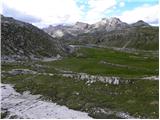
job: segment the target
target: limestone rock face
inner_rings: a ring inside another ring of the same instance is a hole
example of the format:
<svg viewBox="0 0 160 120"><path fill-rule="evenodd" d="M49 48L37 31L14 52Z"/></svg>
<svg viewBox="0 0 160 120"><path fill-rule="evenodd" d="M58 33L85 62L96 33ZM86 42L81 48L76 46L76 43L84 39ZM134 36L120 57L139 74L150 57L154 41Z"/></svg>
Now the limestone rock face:
<svg viewBox="0 0 160 120"><path fill-rule="evenodd" d="M112 31L112 30L125 28L129 26L127 23L122 22L119 18L113 17L111 18L102 18L102 20L93 24L90 24L82 22L77 22L73 25L67 26L60 25L56 26L53 26L51 25L47 28L42 29L49 34L53 36L51 37L63 37L68 35L69 34L73 36L77 36L84 33L92 33L96 31L102 31L100 30L105 31L103 30L108 31ZM64 34L62 35L57 34L58 29L60 31L62 31L60 32Z"/></svg>
<svg viewBox="0 0 160 120"><path fill-rule="evenodd" d="M89 31L89 29L88 29L90 25L86 23L80 22L76 22L75 25L66 26L62 25L54 26L50 25L48 28L44 28L42 29L53 37L56 38L60 38L66 36L64 37L69 36L76 36L80 34L85 33Z"/></svg>
<svg viewBox="0 0 160 120"><path fill-rule="evenodd" d="M96 28L98 31L103 30L108 31L119 30L129 27L129 25L127 23L123 22L118 18L114 17L110 17L112 18L102 18L102 20L94 24L93 23L93 28Z"/></svg>

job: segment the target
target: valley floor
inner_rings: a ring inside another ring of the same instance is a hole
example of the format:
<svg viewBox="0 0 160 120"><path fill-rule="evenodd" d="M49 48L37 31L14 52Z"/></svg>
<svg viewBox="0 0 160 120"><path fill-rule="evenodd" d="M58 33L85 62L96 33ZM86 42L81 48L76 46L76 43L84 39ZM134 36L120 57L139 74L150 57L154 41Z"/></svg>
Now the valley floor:
<svg viewBox="0 0 160 120"><path fill-rule="evenodd" d="M158 57L151 53L141 53L137 54L120 52L103 48L83 48L77 50L75 53L65 58L57 60L53 59L42 61L2 62L2 83L1 87L2 93L2 112L1 114L3 118L159 118L159 93L158 62Z"/></svg>

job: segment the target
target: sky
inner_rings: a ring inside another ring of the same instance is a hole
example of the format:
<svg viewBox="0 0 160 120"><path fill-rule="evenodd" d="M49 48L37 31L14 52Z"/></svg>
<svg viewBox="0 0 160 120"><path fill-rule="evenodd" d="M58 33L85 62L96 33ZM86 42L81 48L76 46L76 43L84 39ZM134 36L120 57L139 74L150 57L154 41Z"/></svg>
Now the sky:
<svg viewBox="0 0 160 120"><path fill-rule="evenodd" d="M158 25L159 19L159 11L158 9L159 5L159 1L157 0L1 0L0 3L1 6L0 13L4 15L5 16L12 17L19 20L30 23L40 28L46 27L49 25L54 25L63 24L68 25L73 24L78 21L87 23L92 24L99 21L103 18L118 17L121 21L126 22L130 24L139 21L137 20L142 20L152 25Z"/></svg>

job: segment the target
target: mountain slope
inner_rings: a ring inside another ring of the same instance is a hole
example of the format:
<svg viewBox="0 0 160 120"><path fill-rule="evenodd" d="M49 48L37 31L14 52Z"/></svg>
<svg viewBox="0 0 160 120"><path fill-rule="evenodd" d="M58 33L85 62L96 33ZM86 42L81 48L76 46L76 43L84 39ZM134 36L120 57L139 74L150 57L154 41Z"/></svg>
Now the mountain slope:
<svg viewBox="0 0 160 120"><path fill-rule="evenodd" d="M101 31L93 33L82 34L75 38L68 39L68 40L70 43L68 44L94 44L101 45L109 47L127 48L131 48L143 50L158 50L159 46L158 45L159 40L158 42L159 35L158 37L158 27L137 27L133 28L129 28L121 30L110 31L110 32L105 31ZM62 39L64 39L63 37ZM76 40L78 41L75 41Z"/></svg>
<svg viewBox="0 0 160 120"><path fill-rule="evenodd" d="M80 34L88 32L89 30L90 25L86 23L78 22L77 21L75 25L68 26L60 25L54 26L50 25L49 27L45 28L42 29L49 34L54 38L57 38L55 37L59 38L65 36L69 36L67 35L72 36L76 36Z"/></svg>
<svg viewBox="0 0 160 120"><path fill-rule="evenodd" d="M71 31L68 28L64 27L61 26L62 32L64 34L60 37L58 38L62 39L60 40L68 44L91 44L102 45L108 47L131 48L130 49L150 50L158 50L158 38L159 40L158 31L158 27L155 27L151 26L147 23L141 20L137 22L132 24L128 24L124 22L123 22L119 19L114 17L109 19L105 18L104 18L100 21L94 24L90 25L86 23L81 25L83 29L78 29ZM45 29L47 33L51 34L51 35L55 33L55 31L53 29L54 27L52 26L52 30L49 32L47 32L47 28ZM70 28L75 28L76 24L74 26L70 26ZM76 34L73 35L74 32L78 33L75 35ZM64 32L62 31L66 31L68 32ZM58 30L60 29L55 29Z"/></svg>
<svg viewBox="0 0 160 120"><path fill-rule="evenodd" d="M38 57L48 57L55 56L58 54L63 54L63 48L61 44L55 39L54 39L46 33L45 32L30 24L19 21L12 18L1 16L1 29L2 27L1 33L2 37L1 42L2 57L4 56L8 56L23 57L31 58Z"/></svg>

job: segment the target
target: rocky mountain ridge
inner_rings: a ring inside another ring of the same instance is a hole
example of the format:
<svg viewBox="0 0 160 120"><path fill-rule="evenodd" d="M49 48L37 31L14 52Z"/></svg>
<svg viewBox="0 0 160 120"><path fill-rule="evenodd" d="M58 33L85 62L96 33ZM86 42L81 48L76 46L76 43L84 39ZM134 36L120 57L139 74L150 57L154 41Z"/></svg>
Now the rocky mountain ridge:
<svg viewBox="0 0 160 120"><path fill-rule="evenodd" d="M2 14L1 17L1 42L2 44L1 49L2 59L7 59L11 58L15 59L20 58L24 58L28 59L46 57L54 57L58 55L58 54L61 55L63 54L65 49L64 48L63 46L58 40L54 39L49 35L42 30L41 30L34 26L28 23L22 22L9 17L4 17Z"/></svg>
<svg viewBox="0 0 160 120"><path fill-rule="evenodd" d="M150 26L149 24L141 20L137 22L132 24L128 24L124 22L122 22L119 18L113 17L109 18L102 18L101 21L97 22L93 24L91 24L80 22L76 22L74 25L66 26L61 25L55 26L50 25L49 27L45 28L42 29L53 37L55 38L55 37L59 38L65 36L70 36L68 35L75 36L76 36L80 34L87 33L93 33L99 31L107 31L120 30L127 28L138 26Z"/></svg>
<svg viewBox="0 0 160 120"><path fill-rule="evenodd" d="M108 47L115 47L125 49L131 49L150 50L158 50L158 38L159 40L158 33L158 27L156 27L152 26L145 22L141 20L137 21L136 23L130 24L123 22L118 18L114 17L110 18L104 18L100 21L94 24L90 24L78 22L75 25L71 26L62 26L57 28L57 27L58 26L42 29L53 37L57 38L61 41L66 44L80 44L84 45L85 44L89 44L102 45ZM56 33L61 33L59 34Z"/></svg>

